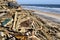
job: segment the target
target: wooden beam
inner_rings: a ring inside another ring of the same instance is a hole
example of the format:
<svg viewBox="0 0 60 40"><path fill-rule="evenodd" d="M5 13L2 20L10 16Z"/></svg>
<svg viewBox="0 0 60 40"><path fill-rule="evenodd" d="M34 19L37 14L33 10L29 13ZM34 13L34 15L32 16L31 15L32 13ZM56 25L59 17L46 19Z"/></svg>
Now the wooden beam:
<svg viewBox="0 0 60 40"><path fill-rule="evenodd" d="M17 13L16 11L14 19L13 29L15 32L16 28L16 24L17 18Z"/></svg>

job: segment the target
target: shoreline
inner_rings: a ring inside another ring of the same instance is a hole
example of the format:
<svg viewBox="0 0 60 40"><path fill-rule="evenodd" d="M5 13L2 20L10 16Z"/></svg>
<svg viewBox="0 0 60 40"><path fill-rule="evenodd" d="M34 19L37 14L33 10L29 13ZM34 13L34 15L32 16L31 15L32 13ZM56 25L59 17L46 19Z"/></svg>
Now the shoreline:
<svg viewBox="0 0 60 40"><path fill-rule="evenodd" d="M39 17L43 17L45 19L49 20L53 22L58 23L60 24L60 14L49 12L43 12L39 10L35 10L31 9L32 10L29 9L25 9L28 10L33 11L33 14L35 14L39 16Z"/></svg>
<svg viewBox="0 0 60 40"><path fill-rule="evenodd" d="M58 15L51 13L44 12L36 11L35 12L38 16L39 14L39 16L52 21L60 24L60 14L56 14Z"/></svg>

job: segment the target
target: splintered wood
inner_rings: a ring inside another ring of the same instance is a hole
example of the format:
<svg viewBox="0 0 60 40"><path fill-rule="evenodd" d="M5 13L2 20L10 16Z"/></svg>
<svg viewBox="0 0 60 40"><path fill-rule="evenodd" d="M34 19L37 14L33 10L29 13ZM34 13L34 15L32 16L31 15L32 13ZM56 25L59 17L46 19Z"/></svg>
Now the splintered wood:
<svg viewBox="0 0 60 40"><path fill-rule="evenodd" d="M31 10L26 10L22 8L21 7L20 5L16 6L15 0L0 0L0 40L60 40L60 24L50 21L49 21L46 19L44 19L40 17L35 14L32 14L35 12ZM12 3L15 5L10 4ZM3 3L4 2L6 3Z"/></svg>

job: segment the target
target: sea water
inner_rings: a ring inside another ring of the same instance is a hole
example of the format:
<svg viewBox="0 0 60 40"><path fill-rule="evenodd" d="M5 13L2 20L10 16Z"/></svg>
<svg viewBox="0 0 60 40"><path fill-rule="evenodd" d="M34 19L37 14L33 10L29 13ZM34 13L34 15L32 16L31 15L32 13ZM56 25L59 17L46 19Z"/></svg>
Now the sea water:
<svg viewBox="0 0 60 40"><path fill-rule="evenodd" d="M56 13L60 14L60 8L58 7L50 7L38 6L27 6L23 5L25 6L21 6L26 9L38 10L45 12L49 12Z"/></svg>

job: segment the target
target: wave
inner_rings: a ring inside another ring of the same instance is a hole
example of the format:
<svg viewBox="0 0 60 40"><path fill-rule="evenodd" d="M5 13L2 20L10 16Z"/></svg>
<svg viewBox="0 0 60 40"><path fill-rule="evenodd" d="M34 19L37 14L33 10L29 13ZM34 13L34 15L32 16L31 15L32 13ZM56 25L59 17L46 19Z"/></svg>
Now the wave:
<svg viewBox="0 0 60 40"><path fill-rule="evenodd" d="M48 7L44 7L38 6L40 7L34 6L22 6L23 8L28 9L39 10L44 12L48 12L59 13L60 15L60 8L54 8Z"/></svg>

